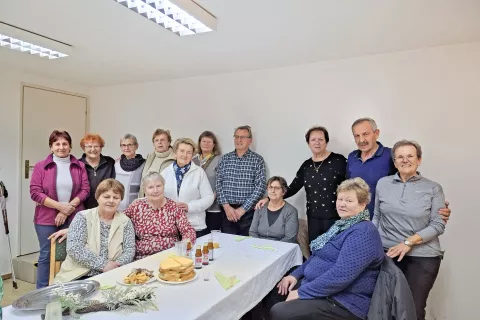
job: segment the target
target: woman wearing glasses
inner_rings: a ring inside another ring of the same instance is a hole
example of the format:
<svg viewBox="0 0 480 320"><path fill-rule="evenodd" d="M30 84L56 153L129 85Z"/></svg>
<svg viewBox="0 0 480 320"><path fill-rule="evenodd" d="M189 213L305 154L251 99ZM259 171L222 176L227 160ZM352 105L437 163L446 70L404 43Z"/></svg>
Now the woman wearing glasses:
<svg viewBox="0 0 480 320"><path fill-rule="evenodd" d="M422 151L420 145L413 141L402 140L396 143L391 151L398 173L380 179L377 185L376 192L373 222L378 228L384 249L389 257L393 258L395 262L405 275L410 287L415 303L417 319L425 319L425 309L429 293L433 286L439 271L444 252L440 247L439 236L444 232L445 224L438 211L445 206L445 199L442 187L437 183L424 177L417 171L422 159Z"/></svg>
<svg viewBox="0 0 480 320"><path fill-rule="evenodd" d="M142 176L142 171L145 164L145 160L140 154L136 154L136 150L138 149L138 142L136 137L131 134L125 134L120 141L120 146L122 153L120 159L116 162L115 166L116 180L120 181L125 186L125 195L119 206L118 210L123 211L136 199L138 198Z"/></svg>
<svg viewBox="0 0 480 320"><path fill-rule="evenodd" d="M336 189L346 178L346 169L347 163L346 159L343 155L332 152L327 149L329 138L329 134L326 128L320 126L316 126L308 130L305 136L306 141L313 155L305 161L303 163L297 172L296 176L289 186L284 198L288 198L296 194L303 188L305 189L306 199L306 212L308 219L308 235L309 243L326 232L339 218L335 205L336 199ZM267 199L263 199L257 204L257 208L263 206Z"/></svg>
<svg viewBox="0 0 480 320"><path fill-rule="evenodd" d="M88 133L81 139L80 145L84 152L80 160L80 161L84 163L88 176L90 187L90 194L84 203L86 209L94 208L98 206L98 202L95 198L95 192L99 184L104 180L110 178L115 179L115 162L113 158L101 154L103 148L105 144L104 140L100 135Z"/></svg>
<svg viewBox="0 0 480 320"><path fill-rule="evenodd" d="M298 214L297 209L283 199L283 197L287 191L287 182L283 177L273 176L267 182L267 190L269 199L268 204L255 211L249 234L253 237L279 241L296 243L296 241L298 230Z"/></svg>

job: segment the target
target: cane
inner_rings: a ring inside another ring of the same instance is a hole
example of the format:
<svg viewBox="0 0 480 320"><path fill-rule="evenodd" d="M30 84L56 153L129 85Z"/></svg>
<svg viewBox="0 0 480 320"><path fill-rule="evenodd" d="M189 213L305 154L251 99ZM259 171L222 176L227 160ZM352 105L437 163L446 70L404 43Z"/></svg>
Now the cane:
<svg viewBox="0 0 480 320"><path fill-rule="evenodd" d="M13 266L11 245L10 241L9 232L8 220L6 206L6 198L8 195L4 186L3 182L0 182L0 208L2 212L3 219L5 231L6 237L7 235L9 249L10 253L10 260L12 275L13 280L12 284L14 289L18 289L14 270Z"/></svg>

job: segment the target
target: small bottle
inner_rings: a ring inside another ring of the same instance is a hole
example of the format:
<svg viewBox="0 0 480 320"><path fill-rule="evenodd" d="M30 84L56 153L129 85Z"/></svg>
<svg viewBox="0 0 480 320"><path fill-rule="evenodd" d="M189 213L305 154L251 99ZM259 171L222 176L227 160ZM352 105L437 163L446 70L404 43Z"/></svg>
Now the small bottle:
<svg viewBox="0 0 480 320"><path fill-rule="evenodd" d="M209 261L213 261L214 259L214 252L213 239L209 239L208 245L209 253Z"/></svg>
<svg viewBox="0 0 480 320"><path fill-rule="evenodd" d="M193 247L190 239L188 237L186 240L186 257L191 258L192 251Z"/></svg>
<svg viewBox="0 0 480 320"><path fill-rule="evenodd" d="M195 259L195 269L201 269L202 267L202 255L201 246L199 245L196 246Z"/></svg>
<svg viewBox="0 0 480 320"><path fill-rule="evenodd" d="M202 264L204 265L208 265L209 263L209 253L208 244L206 241L203 246L203 252L202 250L203 256L203 260Z"/></svg>

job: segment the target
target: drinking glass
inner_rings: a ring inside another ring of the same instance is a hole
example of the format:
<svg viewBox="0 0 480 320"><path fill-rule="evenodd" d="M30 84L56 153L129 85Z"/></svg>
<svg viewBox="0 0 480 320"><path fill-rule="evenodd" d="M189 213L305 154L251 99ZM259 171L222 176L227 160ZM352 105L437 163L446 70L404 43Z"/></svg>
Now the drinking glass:
<svg viewBox="0 0 480 320"><path fill-rule="evenodd" d="M184 256L186 251L186 246L185 242L181 241L177 241L176 243L175 241L175 252L177 256Z"/></svg>
<svg viewBox="0 0 480 320"><path fill-rule="evenodd" d="M211 239L212 239L214 243L219 243L220 239L220 235L221 231L219 230L211 230L210 240Z"/></svg>

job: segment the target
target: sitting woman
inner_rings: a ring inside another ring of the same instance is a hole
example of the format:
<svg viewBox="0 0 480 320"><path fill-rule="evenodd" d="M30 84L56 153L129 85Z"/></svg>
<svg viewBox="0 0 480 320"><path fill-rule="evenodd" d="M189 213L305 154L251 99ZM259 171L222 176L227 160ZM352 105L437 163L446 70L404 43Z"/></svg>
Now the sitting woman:
<svg viewBox="0 0 480 320"><path fill-rule="evenodd" d="M135 236L132 223L128 217L117 211L119 205L124 195L124 188L121 183L113 179L106 179L101 182L96 189L95 196L99 206L95 208L79 212L73 220L68 230L67 247L67 258L62 264L59 272L55 278L55 282L66 282L81 278L93 276L132 262L135 254Z"/></svg>
<svg viewBox="0 0 480 320"><path fill-rule="evenodd" d="M267 182L267 189L269 201L267 205L255 211L252 223L250 228L249 235L253 237L295 243L298 231L298 213L297 209L284 200L283 197L287 191L287 183L285 179L278 176L273 176Z"/></svg>
<svg viewBox="0 0 480 320"><path fill-rule="evenodd" d="M343 181L338 187L336 206L340 219L325 233L310 243L312 255L309 259L288 276L284 277L270 295L274 299L281 302L274 305L270 310L270 319L336 319L347 320L366 319L371 299L384 255L380 236L375 226L369 220L369 213L366 207L370 200L369 188L366 182L360 178Z"/></svg>
<svg viewBox="0 0 480 320"><path fill-rule="evenodd" d="M184 210L190 223L195 230L197 238L207 234L206 217L206 211L212 204L214 200L214 195L207 176L204 170L191 161L196 147L194 142L190 139L186 138L179 138L174 145L174 151L176 160L161 173L166 182L165 192L165 196L175 201L179 207Z"/></svg>
<svg viewBox="0 0 480 320"><path fill-rule="evenodd" d="M373 223L378 227L385 250L403 272L408 282L415 302L417 319L425 319L425 309L429 293L433 286L438 274L443 254L438 237L444 232L445 223L438 212L445 204L443 189L439 184L422 176L417 171L422 159L422 150L419 144L412 141L402 140L395 144L392 151L395 166L398 170L397 174L385 177L379 180L376 190L375 209Z"/></svg>
<svg viewBox="0 0 480 320"><path fill-rule="evenodd" d="M142 180L142 189L145 190L146 198L141 198L134 201L124 212L132 221L134 226L136 239L136 252L135 259L137 260L170 248L174 247L175 242L184 239L189 239L194 243L196 239L195 229L190 224L184 210L180 207L172 200L165 197L164 192L165 179L157 172L149 172Z"/></svg>

